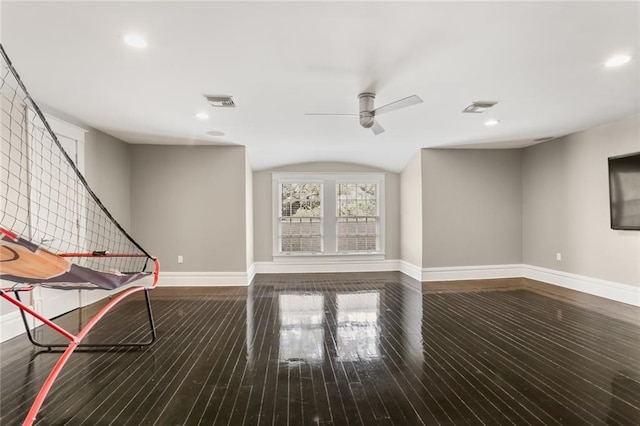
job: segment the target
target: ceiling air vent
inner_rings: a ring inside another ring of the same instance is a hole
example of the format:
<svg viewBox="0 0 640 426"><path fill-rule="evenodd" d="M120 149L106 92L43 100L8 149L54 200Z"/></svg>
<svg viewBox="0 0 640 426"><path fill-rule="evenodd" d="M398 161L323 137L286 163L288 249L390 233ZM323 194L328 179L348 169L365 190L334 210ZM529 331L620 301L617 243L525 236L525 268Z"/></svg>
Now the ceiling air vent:
<svg viewBox="0 0 640 426"><path fill-rule="evenodd" d="M205 95L205 97L211 106L216 107L232 108L236 106L231 96L211 96Z"/></svg>
<svg viewBox="0 0 640 426"><path fill-rule="evenodd" d="M555 139L555 137L551 136L553 137L543 137L535 139L534 138L534 142L544 142L549 141L553 139Z"/></svg>
<svg viewBox="0 0 640 426"><path fill-rule="evenodd" d="M475 101L477 102L473 102L462 111L464 113L482 113L496 104L499 102L493 101Z"/></svg>

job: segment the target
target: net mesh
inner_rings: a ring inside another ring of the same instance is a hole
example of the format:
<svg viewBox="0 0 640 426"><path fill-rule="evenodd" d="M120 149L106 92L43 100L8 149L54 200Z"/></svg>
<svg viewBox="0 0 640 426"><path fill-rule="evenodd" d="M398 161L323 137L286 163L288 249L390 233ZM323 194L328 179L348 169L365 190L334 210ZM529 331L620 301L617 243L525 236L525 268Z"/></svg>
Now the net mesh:
<svg viewBox="0 0 640 426"><path fill-rule="evenodd" d="M1 140L0 183L0 226L56 254L106 251L115 254L125 254L141 257L74 257L73 262L97 271L126 273L143 272L150 257L120 226L91 190L75 164L77 141L54 133L41 112L28 93L4 51L0 45L1 61L0 66Z"/></svg>

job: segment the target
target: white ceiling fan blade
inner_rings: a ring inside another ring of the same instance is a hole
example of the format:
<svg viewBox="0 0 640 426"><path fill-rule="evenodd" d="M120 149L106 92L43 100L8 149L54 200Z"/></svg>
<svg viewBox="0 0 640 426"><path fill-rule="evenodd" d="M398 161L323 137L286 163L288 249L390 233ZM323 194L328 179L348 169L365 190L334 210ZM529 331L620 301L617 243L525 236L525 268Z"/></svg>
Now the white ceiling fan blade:
<svg viewBox="0 0 640 426"><path fill-rule="evenodd" d="M310 116L359 116L359 114L350 114L332 113L306 113L303 115Z"/></svg>
<svg viewBox="0 0 640 426"><path fill-rule="evenodd" d="M374 134L377 135L382 133L386 131L384 129L375 119L371 128Z"/></svg>
<svg viewBox="0 0 640 426"><path fill-rule="evenodd" d="M416 95L411 96L407 97L391 103L387 104L375 109L372 113L376 116L382 114L397 110L402 108L421 103L424 101L420 97Z"/></svg>

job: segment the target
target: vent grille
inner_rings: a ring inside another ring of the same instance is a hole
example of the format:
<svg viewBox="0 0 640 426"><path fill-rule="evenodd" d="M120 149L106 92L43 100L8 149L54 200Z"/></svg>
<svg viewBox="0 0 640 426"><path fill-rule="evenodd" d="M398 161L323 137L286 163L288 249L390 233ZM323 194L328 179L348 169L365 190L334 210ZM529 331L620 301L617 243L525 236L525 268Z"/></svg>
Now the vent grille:
<svg viewBox="0 0 640 426"><path fill-rule="evenodd" d="M535 139L534 138L534 142L544 142L549 141L555 138L555 137L551 136L553 137L543 137Z"/></svg>
<svg viewBox="0 0 640 426"><path fill-rule="evenodd" d="M236 105L232 97L230 96L209 96L205 95L205 97L211 106L216 107L230 108L234 108Z"/></svg>
<svg viewBox="0 0 640 426"><path fill-rule="evenodd" d="M466 107L462 112L465 113L482 113L486 110L492 107L498 103L497 101L476 101Z"/></svg>

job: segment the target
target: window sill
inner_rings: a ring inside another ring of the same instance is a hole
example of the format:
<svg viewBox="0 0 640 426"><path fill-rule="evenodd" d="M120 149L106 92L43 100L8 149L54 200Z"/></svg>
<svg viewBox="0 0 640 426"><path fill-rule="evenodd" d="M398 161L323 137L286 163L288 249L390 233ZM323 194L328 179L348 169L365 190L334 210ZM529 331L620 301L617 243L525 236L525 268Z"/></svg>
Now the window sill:
<svg viewBox="0 0 640 426"><path fill-rule="evenodd" d="M309 253L292 253L288 254L284 253L273 254L273 262L319 262L317 263L336 261L348 261L352 260L363 261L371 260L372 261L385 260L385 253L380 252L372 253L366 253L333 253L329 254L319 253L315 254Z"/></svg>

